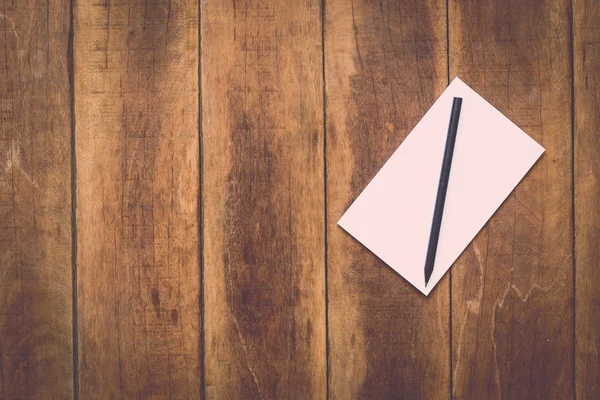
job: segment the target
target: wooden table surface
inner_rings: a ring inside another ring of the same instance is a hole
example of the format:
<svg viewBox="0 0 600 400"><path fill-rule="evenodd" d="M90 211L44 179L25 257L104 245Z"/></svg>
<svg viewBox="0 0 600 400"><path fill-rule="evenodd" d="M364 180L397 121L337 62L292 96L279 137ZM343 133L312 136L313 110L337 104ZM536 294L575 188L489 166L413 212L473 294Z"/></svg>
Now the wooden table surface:
<svg viewBox="0 0 600 400"><path fill-rule="evenodd" d="M1 0L0 5L0 399L257 399L488 399L600 399L600 28L599 0L429 0L425 1L309 0L201 0ZM545 153L473 241L427 299L336 225L339 218L455 75L463 79L547 149Z"/></svg>

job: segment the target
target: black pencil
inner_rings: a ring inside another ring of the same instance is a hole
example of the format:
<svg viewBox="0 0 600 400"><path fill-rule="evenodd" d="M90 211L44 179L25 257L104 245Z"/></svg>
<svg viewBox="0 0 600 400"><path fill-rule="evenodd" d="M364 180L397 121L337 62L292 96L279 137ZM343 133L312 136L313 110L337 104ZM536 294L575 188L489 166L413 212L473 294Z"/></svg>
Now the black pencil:
<svg viewBox="0 0 600 400"><path fill-rule="evenodd" d="M462 98L458 97L454 97L452 107L445 149L443 159L435 205L432 224L426 258L424 271L425 277L425 285L426 287L433 272L437 249L444 207L451 167L459 120L462 102Z"/></svg>

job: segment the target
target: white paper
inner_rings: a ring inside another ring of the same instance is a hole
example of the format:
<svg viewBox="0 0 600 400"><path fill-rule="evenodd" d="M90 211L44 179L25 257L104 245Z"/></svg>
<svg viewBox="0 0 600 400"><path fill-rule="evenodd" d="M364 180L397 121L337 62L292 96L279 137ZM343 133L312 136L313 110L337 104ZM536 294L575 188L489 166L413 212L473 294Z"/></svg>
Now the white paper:
<svg viewBox="0 0 600 400"><path fill-rule="evenodd" d="M544 151L541 146L457 77L447 88L337 223L427 296L433 288ZM438 247L433 273L426 288L424 278L424 266L452 104L453 96L463 98Z"/></svg>

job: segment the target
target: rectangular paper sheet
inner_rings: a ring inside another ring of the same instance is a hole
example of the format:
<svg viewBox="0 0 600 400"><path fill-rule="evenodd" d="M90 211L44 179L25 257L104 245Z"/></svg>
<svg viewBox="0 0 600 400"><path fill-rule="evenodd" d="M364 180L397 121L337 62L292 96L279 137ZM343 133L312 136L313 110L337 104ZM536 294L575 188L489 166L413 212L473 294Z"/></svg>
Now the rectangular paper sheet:
<svg viewBox="0 0 600 400"><path fill-rule="evenodd" d="M463 82L456 77L337 223L423 293L427 296L451 266L545 150L540 145ZM462 106L434 270L426 288L424 278L424 267L453 97L463 97Z"/></svg>

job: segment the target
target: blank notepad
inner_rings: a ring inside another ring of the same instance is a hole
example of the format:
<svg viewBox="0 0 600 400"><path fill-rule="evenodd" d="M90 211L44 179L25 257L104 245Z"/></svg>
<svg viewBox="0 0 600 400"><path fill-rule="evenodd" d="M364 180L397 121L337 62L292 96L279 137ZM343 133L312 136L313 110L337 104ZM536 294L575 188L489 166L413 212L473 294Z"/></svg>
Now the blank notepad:
<svg viewBox="0 0 600 400"><path fill-rule="evenodd" d="M337 223L423 293L427 296L433 288L545 150L541 146L457 77L447 88ZM463 101L434 269L429 284L425 287L424 266L453 97L462 97Z"/></svg>

